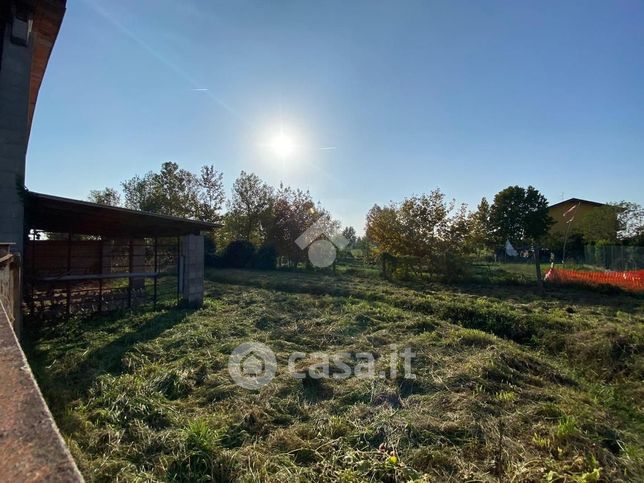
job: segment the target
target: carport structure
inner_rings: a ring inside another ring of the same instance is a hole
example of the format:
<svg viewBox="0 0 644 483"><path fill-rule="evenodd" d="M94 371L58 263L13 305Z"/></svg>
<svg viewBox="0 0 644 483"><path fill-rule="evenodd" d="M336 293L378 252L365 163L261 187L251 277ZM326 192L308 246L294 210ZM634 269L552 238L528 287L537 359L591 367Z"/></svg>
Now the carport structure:
<svg viewBox="0 0 644 483"><path fill-rule="evenodd" d="M32 192L25 192L25 221L26 235L23 267L24 287L23 302L27 317L48 319L101 312L144 304L181 303L191 306L199 306L203 303L204 243L201 232L215 230L217 224L109 206Z"/></svg>

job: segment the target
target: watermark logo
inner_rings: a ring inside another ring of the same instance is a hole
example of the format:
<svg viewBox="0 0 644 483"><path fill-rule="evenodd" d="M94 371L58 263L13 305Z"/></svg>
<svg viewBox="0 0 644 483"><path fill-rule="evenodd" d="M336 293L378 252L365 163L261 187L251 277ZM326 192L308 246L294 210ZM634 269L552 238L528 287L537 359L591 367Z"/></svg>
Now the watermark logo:
<svg viewBox="0 0 644 483"><path fill-rule="evenodd" d="M389 357L384 359L388 364L388 370L376 371L376 357L370 352L339 352L330 354L321 352L310 353L294 352L288 357L287 370L288 374L295 379L330 379L343 380L352 377L360 379L395 379L401 376L405 379L416 379L416 375L412 373L411 362L416 355L408 346L399 352L397 346L392 345ZM252 342L248 342L240 345L231 352L228 367L230 375L236 384L246 389L257 390L270 382L275 376L277 369L276 357L272 350L264 344Z"/></svg>
<svg viewBox="0 0 644 483"><path fill-rule="evenodd" d="M275 376L277 368L277 364L275 355L271 349L264 344L255 342L246 342L236 347L230 355L228 365L228 370L231 377L236 384L246 389L253 390L259 389L271 381Z"/></svg>
<svg viewBox="0 0 644 483"><path fill-rule="evenodd" d="M342 235L334 232L334 228L330 218L326 215L321 217L295 240L295 243L303 250L308 247L308 257L312 265L319 268L323 268L331 266L334 262L337 256L337 249L341 250L347 247L350 242ZM324 235L327 238L319 238Z"/></svg>

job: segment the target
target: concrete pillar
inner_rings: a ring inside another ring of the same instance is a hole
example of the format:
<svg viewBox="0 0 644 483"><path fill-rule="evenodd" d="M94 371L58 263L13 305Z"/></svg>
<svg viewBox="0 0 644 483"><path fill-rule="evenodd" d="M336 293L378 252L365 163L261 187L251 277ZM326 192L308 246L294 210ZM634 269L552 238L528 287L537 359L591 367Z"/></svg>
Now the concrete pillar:
<svg viewBox="0 0 644 483"><path fill-rule="evenodd" d="M204 290L204 240L203 236L197 235L188 235L181 238L181 251L179 271L180 283L183 303L192 307L199 307L203 304Z"/></svg>
<svg viewBox="0 0 644 483"><path fill-rule="evenodd" d="M0 207L0 242L13 243L16 251L23 252L24 208L22 197L22 190L24 186L26 152L29 132L29 106L30 84L33 44L29 27L30 23L14 18L12 22L5 25L0 64Z"/></svg>

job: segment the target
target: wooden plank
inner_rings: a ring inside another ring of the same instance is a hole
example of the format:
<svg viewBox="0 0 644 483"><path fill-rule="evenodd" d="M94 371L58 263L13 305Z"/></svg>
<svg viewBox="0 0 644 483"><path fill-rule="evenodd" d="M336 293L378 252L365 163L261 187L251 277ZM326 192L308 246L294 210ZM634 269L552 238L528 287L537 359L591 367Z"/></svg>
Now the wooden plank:
<svg viewBox="0 0 644 483"><path fill-rule="evenodd" d="M159 276L161 272L120 272L122 273L100 274L78 275L71 275L55 277L47 277L37 278L32 281L36 282L56 282L79 281L100 280L113 279L137 277L142 278L150 278Z"/></svg>

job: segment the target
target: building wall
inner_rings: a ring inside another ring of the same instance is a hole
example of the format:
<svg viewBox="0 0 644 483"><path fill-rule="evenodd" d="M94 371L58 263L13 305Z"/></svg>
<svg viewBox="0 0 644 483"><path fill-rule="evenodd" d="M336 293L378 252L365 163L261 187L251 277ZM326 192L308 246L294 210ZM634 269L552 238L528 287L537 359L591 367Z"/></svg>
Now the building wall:
<svg viewBox="0 0 644 483"><path fill-rule="evenodd" d="M549 214L556 224L553 224L550 230L550 234L564 234L567 228L566 220L567 222L574 212L575 221L577 221L587 214L598 208L598 206L594 204L581 201L573 213L565 217L562 215L567 211L578 203L578 201L571 201L562 203L553 207L549 208ZM573 228L575 223L573 220Z"/></svg>
<svg viewBox="0 0 644 483"><path fill-rule="evenodd" d="M21 252L23 243L23 232L24 210L20 189L24 184L26 155L29 127L28 115L32 53L31 40L26 46L11 40L11 24L5 24L0 69L0 242L14 243L14 250Z"/></svg>
<svg viewBox="0 0 644 483"><path fill-rule="evenodd" d="M24 209L22 195L25 183L25 169L28 138L38 94L48 61L63 18L66 0L2 0L0 11L0 217L0 242L14 243L13 251L22 252L24 237Z"/></svg>

